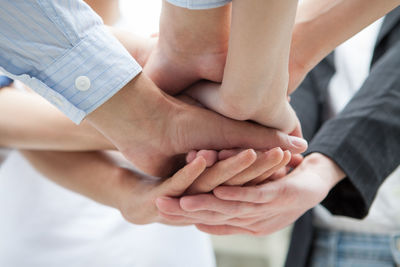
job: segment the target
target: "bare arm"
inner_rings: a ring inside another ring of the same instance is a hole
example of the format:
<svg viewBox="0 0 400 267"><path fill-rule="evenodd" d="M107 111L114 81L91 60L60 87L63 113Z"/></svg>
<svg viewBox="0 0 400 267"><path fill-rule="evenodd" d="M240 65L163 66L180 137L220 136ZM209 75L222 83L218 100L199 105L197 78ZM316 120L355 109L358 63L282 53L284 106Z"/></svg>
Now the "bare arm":
<svg viewBox="0 0 400 267"><path fill-rule="evenodd" d="M78 126L72 122L59 111L45 100L36 94L23 92L9 88L5 88L0 91L0 146L9 147L20 149L68 150L83 150L112 149L113 147L110 142L86 122Z"/></svg>
<svg viewBox="0 0 400 267"><path fill-rule="evenodd" d="M313 0L303 0L299 6L293 33L290 63L290 76L289 92L294 91L308 72L339 45L369 25L389 12L400 4L400 0L329 0L325 1Z"/></svg>

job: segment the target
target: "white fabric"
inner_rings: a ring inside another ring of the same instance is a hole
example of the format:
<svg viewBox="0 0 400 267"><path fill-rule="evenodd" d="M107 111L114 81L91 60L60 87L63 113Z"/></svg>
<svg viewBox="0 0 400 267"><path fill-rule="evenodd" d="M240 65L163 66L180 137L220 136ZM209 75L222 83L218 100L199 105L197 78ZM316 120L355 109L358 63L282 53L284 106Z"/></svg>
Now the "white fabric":
<svg viewBox="0 0 400 267"><path fill-rule="evenodd" d="M87 267L91 266L104 267L215 267L213 251L208 236L198 231L193 227L174 227L157 224L138 226L125 222L117 210L101 205L52 183L35 171L19 153L14 150L0 168L0 266L5 267Z"/></svg>
<svg viewBox="0 0 400 267"><path fill-rule="evenodd" d="M332 79L329 86L329 97L331 109L331 116L333 116L341 111L352 97L360 88L368 75L370 65L377 36L383 20L381 19L339 47L335 51L335 59L336 73ZM377 233L386 234L400 231L400 167L388 177L379 190L376 198L372 205L368 216L362 220L358 220L341 216L332 216L323 206L319 205L314 211L314 224L319 227L343 231L360 232Z"/></svg>
<svg viewBox="0 0 400 267"><path fill-rule="evenodd" d="M0 167L3 161L4 161L7 156L9 152L9 150L4 148L0 148Z"/></svg>

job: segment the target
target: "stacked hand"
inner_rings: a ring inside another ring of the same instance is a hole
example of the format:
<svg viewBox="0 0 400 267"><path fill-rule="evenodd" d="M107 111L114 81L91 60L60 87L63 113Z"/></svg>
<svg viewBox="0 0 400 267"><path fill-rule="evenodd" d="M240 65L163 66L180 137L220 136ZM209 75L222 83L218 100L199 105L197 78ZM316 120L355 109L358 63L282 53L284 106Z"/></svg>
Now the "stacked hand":
<svg viewBox="0 0 400 267"><path fill-rule="evenodd" d="M184 195L204 193L209 192L218 186L230 181L236 181L240 176L243 183L259 178L273 169L279 168L285 165L290 159L289 153L278 149L274 149L265 153L256 153L250 149L241 152L229 158L219 161L211 167L207 168L205 167L213 163L211 158L207 151L201 151L205 156L198 156L190 163L166 180L154 179L148 177L136 175L128 170L121 172L121 176L119 186L119 195L113 203L121 212L126 219L131 222L137 224L143 224L155 222L161 222L166 224L177 225L193 224L196 221L190 220L186 220L183 216L177 215L168 215L158 210L156 206L163 207L165 201L173 200L174 202L178 201L177 197Z"/></svg>
<svg viewBox="0 0 400 267"><path fill-rule="evenodd" d="M147 174L164 177L171 177L165 180L133 172L115 165L98 154L63 154L59 152L49 152L53 155L34 153L37 159L42 158L43 162L37 165L33 158L32 163L40 170L51 177L55 171L47 174L42 167L46 166L50 169L58 167L54 160L65 158L59 161L71 163L70 175L64 172L66 184L61 181L55 181L105 204L118 208L127 220L136 224L159 222L176 225L195 224L202 231L217 234L248 233L253 234L265 234L276 230L295 220L299 215L322 200L336 180L332 178L331 184L321 180L318 172L305 168L313 161L307 158L302 164L298 154L306 150L307 142L296 136L301 136L300 128L291 136L279 131L248 122L230 119L205 109L186 96L175 98L163 93L144 73L140 75L97 110L88 116L88 121L111 141L123 154L131 162ZM140 53L148 55L146 47L153 47L154 42L142 42ZM96 162L99 172L93 173L93 168L85 172L81 171L89 166L88 162ZM299 165L293 172L282 178L286 173L288 163L291 168ZM74 181L71 177L81 177ZM130 48L133 53L139 50ZM125 40L128 47L130 40ZM185 166L185 155L188 162Z"/></svg>
<svg viewBox="0 0 400 267"><path fill-rule="evenodd" d="M321 202L333 186L344 177L343 172L328 158L320 154L316 153L309 156L302 162L289 174L282 177L285 173L283 169L261 184L248 186L217 186L211 193L192 196L185 196L177 199L169 198L159 198L157 204L161 216L170 220L174 219L180 223L193 223L201 230L208 233L220 235L237 234L265 235L274 232L287 226L292 223L306 211Z"/></svg>
<svg viewBox="0 0 400 267"><path fill-rule="evenodd" d="M261 208L249 210L248 206L259 207L261 203L251 203L253 199L234 199L224 198L224 190L261 190L258 188L271 184L263 182L277 170L289 163L292 154L302 153L306 148L306 142L301 138L248 122L232 120L200 107L188 97L177 99L162 93L152 81L143 73L125 88L88 117L91 123L115 144L125 157L140 169L151 175L167 177L183 166L183 155L190 152L187 156L188 161L195 160L166 180L162 181L149 178L129 179L130 173L126 173L127 177L123 179L126 183L117 206L128 221L135 223L148 223L156 221L172 224L197 224L202 230L214 232L225 224L237 230L240 223L245 222L249 225L266 219L269 215ZM250 148L263 152L255 153L252 149L239 152L238 148ZM110 113L118 115L112 119L104 120ZM296 128L295 135L301 136L300 126ZM207 210L208 208L219 209L223 205L227 210ZM212 205L198 207L196 203ZM178 197L190 194L179 201ZM252 232L247 228L243 227L243 231ZM198 152L192 150L211 149ZM222 195L216 195L220 190Z"/></svg>

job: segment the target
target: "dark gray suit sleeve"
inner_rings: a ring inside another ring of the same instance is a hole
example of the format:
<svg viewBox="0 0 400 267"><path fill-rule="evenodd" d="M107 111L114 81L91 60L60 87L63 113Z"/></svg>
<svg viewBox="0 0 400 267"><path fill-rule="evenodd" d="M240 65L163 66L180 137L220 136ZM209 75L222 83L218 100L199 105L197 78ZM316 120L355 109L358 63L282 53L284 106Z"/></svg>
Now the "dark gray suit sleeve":
<svg viewBox="0 0 400 267"><path fill-rule="evenodd" d="M347 178L334 187L322 204L333 214L361 218L366 216L378 189L385 179L400 163L400 42L393 46L374 64L369 76L359 91L341 113L324 124L310 143L308 153L317 152L324 154L336 162L346 174Z"/></svg>
<svg viewBox="0 0 400 267"><path fill-rule="evenodd" d="M324 107L326 91L331 78L335 72L333 60L333 53L332 53L318 64L306 77L299 87L291 96L291 104L299 119L301 124L304 137L308 142L310 142L323 123L322 115L324 112Z"/></svg>

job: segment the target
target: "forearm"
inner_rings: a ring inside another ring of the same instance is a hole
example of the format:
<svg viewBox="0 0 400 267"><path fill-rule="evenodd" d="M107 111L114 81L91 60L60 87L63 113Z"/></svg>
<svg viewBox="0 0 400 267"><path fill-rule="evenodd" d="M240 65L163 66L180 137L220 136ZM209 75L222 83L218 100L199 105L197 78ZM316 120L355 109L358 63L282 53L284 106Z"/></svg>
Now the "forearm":
<svg viewBox="0 0 400 267"><path fill-rule="evenodd" d="M112 149L113 147L108 140L86 122L78 126L72 122L52 105L36 94L23 92L11 89L2 89L0 92L0 146L9 147L20 149L62 150L87 150Z"/></svg>
<svg viewBox="0 0 400 267"><path fill-rule="evenodd" d="M111 160L102 152L63 152L41 151L31 151L25 150L21 152L39 172L52 181L64 187L105 205L113 207L117 207L117 198L121 188L121 181L124 170L113 164Z"/></svg>
<svg viewBox="0 0 400 267"><path fill-rule="evenodd" d="M299 6L293 33L291 57L292 64L297 64L303 66L308 72L319 62L339 45L357 33L370 24L386 14L400 4L400 0L330 0L326 1L312 0L303 0Z"/></svg>
<svg viewBox="0 0 400 267"><path fill-rule="evenodd" d="M266 1L264 0L251 0L247 1L233 1L232 8L232 22L228 54L224 73L223 84L230 88L242 90L254 90L258 88L265 90L273 90L278 87L282 92L282 99L286 96L285 91L287 87L288 69L287 69L289 58L291 36L296 13L297 4L297 0Z"/></svg>

